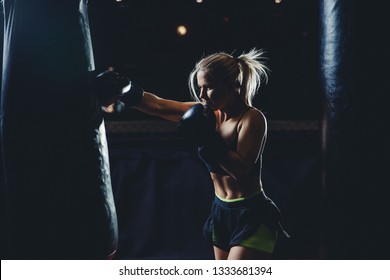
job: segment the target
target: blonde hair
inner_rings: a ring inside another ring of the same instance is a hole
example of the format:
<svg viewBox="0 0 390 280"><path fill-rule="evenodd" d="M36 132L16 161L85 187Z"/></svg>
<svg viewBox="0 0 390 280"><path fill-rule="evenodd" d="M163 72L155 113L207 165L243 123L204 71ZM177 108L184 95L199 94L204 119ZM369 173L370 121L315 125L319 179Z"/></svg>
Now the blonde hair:
<svg viewBox="0 0 390 280"><path fill-rule="evenodd" d="M205 57L198 61L189 76L188 83L191 95L196 101L201 102L196 89L197 87L197 73L202 70L208 73L214 79L220 81L222 80L232 84L235 87L239 89L239 93L247 105L252 106L252 102L261 84L268 81L268 75L269 69L264 62L264 51L254 48L246 53L244 52L236 58L233 56L224 52L215 53Z"/></svg>

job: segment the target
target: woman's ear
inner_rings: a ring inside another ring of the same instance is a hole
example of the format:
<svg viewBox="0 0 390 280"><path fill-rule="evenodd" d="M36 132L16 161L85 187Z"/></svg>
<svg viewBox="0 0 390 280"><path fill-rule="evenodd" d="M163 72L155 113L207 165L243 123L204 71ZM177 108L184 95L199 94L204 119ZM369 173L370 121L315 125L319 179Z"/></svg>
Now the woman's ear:
<svg viewBox="0 0 390 280"><path fill-rule="evenodd" d="M234 84L234 91L239 94L240 93L241 85L239 82L240 81L236 81Z"/></svg>

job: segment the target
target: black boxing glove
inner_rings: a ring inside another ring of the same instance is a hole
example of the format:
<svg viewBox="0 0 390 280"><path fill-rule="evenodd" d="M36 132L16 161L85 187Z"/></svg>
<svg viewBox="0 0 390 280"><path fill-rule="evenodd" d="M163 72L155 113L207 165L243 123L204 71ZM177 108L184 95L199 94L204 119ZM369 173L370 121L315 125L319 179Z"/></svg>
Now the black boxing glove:
<svg viewBox="0 0 390 280"><path fill-rule="evenodd" d="M223 139L219 134L215 132L203 146L198 146L198 154L201 159L207 163L211 163L215 165L215 163L219 161L223 158L229 153L229 149Z"/></svg>
<svg viewBox="0 0 390 280"><path fill-rule="evenodd" d="M226 155L229 151L229 150L222 137L215 131L216 123L216 118L214 112L201 104L196 104L184 113L178 125L178 132L186 138L190 142L198 146L199 155L205 162L214 162Z"/></svg>
<svg viewBox="0 0 390 280"><path fill-rule="evenodd" d="M216 120L214 112L206 109L206 107L201 104L196 104L186 111L183 115L180 121L177 128L179 133L191 143L198 146L201 146L205 144L212 133L215 133Z"/></svg>
<svg viewBox="0 0 390 280"><path fill-rule="evenodd" d="M125 106L130 107L136 107L142 99L144 94L143 88L129 80L128 78L118 73L111 70L107 70L95 76L95 84L94 84L99 100L100 104L105 107L117 102L118 100L122 102Z"/></svg>

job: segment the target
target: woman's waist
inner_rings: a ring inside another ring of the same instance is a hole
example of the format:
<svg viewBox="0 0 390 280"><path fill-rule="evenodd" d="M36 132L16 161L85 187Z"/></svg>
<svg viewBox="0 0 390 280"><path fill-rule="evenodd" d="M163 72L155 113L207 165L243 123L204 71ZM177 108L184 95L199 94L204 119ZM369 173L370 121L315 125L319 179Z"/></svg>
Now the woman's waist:
<svg viewBox="0 0 390 280"><path fill-rule="evenodd" d="M239 208L246 207L244 208L251 207L260 207L263 205L267 198L263 190L262 189L258 189L257 191L249 195L236 198L228 199L224 198L220 196L216 193L215 194L214 202L218 205L224 208Z"/></svg>
<svg viewBox="0 0 390 280"><path fill-rule="evenodd" d="M261 190L262 190L262 186L261 182L257 176L253 176L252 178L248 177L245 181L236 181L233 177L216 175L212 174L212 178L216 195L222 199L230 200L234 199L238 199L251 196L252 194L256 193Z"/></svg>

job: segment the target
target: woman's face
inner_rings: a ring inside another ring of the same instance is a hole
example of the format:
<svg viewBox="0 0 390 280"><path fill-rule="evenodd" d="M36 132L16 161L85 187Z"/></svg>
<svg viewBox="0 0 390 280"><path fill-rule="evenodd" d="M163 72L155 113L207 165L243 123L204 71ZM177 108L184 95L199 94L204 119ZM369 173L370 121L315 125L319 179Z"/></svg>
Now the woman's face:
<svg viewBox="0 0 390 280"><path fill-rule="evenodd" d="M208 106L215 110L223 109L229 101L232 96L232 93L235 93L231 86L229 88L228 84L221 81L217 81L212 78L206 71L200 70L197 74L197 80L199 91L199 97L202 101L204 103Z"/></svg>

